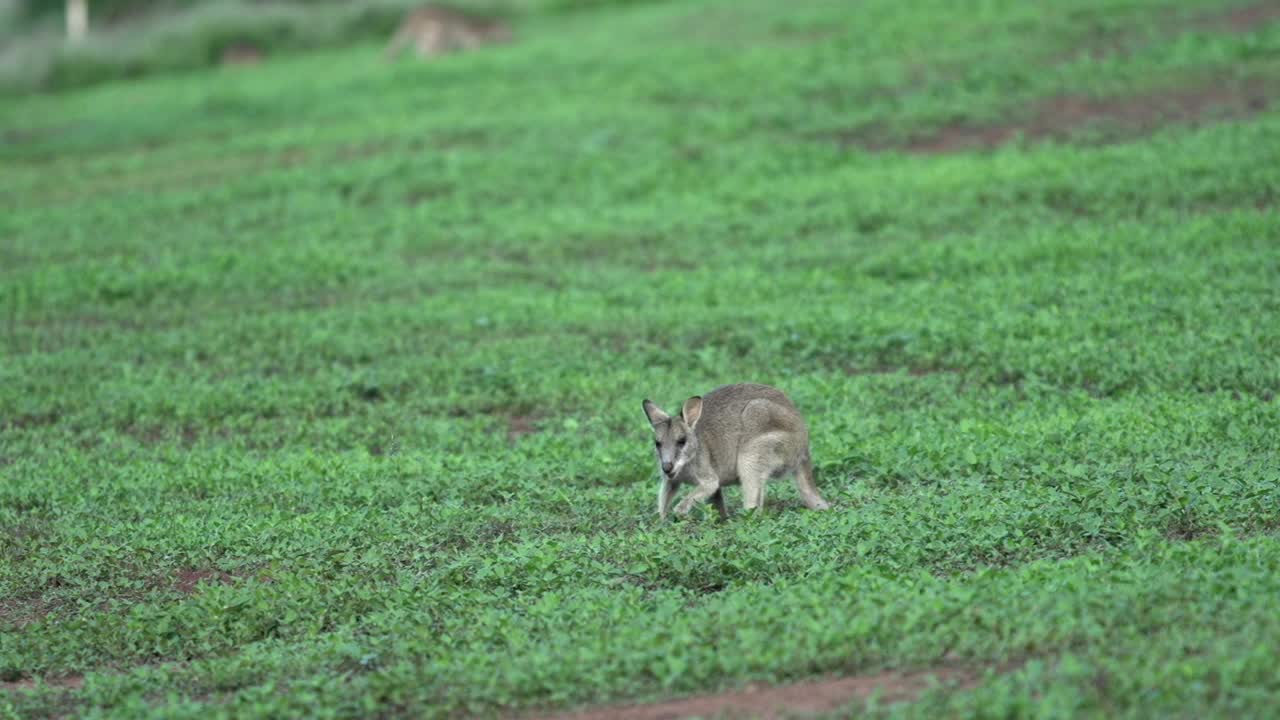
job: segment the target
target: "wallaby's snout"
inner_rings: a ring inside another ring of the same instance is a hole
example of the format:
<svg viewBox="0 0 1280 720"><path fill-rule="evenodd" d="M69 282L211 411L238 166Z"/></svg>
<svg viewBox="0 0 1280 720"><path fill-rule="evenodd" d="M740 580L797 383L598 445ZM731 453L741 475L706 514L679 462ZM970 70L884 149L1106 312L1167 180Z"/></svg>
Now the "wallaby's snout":
<svg viewBox="0 0 1280 720"><path fill-rule="evenodd" d="M668 476L672 475L674 464L672 461L663 460L661 463L662 470L664 474Z"/></svg>

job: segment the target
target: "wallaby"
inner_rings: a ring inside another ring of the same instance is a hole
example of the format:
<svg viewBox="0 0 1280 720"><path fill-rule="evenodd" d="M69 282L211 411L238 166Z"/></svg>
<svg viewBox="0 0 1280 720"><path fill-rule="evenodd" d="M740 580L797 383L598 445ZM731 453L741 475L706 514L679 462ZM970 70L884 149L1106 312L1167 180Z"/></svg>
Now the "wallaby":
<svg viewBox="0 0 1280 720"><path fill-rule="evenodd" d="M263 58L263 53L256 46L246 43L235 43L223 49L220 60L223 65L254 65L260 63Z"/></svg>
<svg viewBox="0 0 1280 720"><path fill-rule="evenodd" d="M391 40L386 50L386 58L391 59L399 55L407 46L412 45L417 56L421 58L445 54L457 50L466 50L486 44L510 41L512 35L509 26L502 20L478 16L449 7L432 5L419 8L408 14Z"/></svg>
<svg viewBox="0 0 1280 720"><path fill-rule="evenodd" d="M721 488L741 483L744 509L762 508L767 481L787 475L793 475L802 500L809 509L822 510L830 508L815 486L809 447L808 430L797 408L781 390L761 384L735 384L718 387L705 395L691 397L684 402L680 415L673 418L647 398L641 403L655 434L655 449L661 473L657 509L662 520L670 512L677 486L682 483L696 486L674 509L677 514L686 516L697 502L711 501L723 519L728 517Z"/></svg>

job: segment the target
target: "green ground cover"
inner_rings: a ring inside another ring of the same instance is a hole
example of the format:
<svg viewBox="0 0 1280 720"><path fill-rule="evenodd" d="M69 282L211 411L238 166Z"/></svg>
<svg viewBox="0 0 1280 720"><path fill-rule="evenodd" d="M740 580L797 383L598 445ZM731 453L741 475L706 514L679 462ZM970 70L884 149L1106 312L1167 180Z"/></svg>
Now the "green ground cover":
<svg viewBox="0 0 1280 720"><path fill-rule="evenodd" d="M522 20L517 44L430 63L382 64L376 45L0 103L0 542L0 715L133 717L498 715L718 690L746 683L962 664L988 671L976 688L938 688L909 703L843 711L900 716L1265 716L1280 700L1280 139L1280 23L1256 7L1166 0L1077 0L1073 3L713 0L640 4ZM781 386L807 415L827 514L804 511L789 484L773 484L764 514L660 524L644 396L665 405L737 380Z"/></svg>

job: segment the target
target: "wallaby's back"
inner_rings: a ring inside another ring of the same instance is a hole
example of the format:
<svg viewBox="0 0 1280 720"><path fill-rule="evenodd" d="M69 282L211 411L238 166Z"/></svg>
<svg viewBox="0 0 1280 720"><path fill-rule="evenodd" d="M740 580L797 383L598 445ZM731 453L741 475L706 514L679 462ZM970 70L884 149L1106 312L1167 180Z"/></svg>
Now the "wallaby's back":
<svg viewBox="0 0 1280 720"><path fill-rule="evenodd" d="M700 423L715 427L719 432L734 431L742 432L742 413L748 403L754 400L765 400L777 405L781 412L803 428L804 424L799 412L792 402L782 391L770 386L759 384L742 383L720 386L702 396L703 408ZM793 430L798 428L788 427L783 429Z"/></svg>
<svg viewBox="0 0 1280 720"><path fill-rule="evenodd" d="M408 22L417 25L439 24L477 35L495 39L508 37L509 29L503 20L485 16L442 5L430 5L419 8L410 14Z"/></svg>
<svg viewBox="0 0 1280 720"><path fill-rule="evenodd" d="M390 43L386 53L388 57L392 57L411 44L421 58L464 49L470 49L484 44L506 42L511 39L511 32L507 23L500 19L480 16L451 7L440 5L428 5L412 11L408 14Z"/></svg>
<svg viewBox="0 0 1280 720"><path fill-rule="evenodd" d="M703 408L696 430L699 440L708 447L718 471L732 472L729 463L736 463L737 454L741 444L765 433L780 431L797 434L797 439L807 443L807 428L797 408L783 392L768 385L743 383L721 386L702 396Z"/></svg>

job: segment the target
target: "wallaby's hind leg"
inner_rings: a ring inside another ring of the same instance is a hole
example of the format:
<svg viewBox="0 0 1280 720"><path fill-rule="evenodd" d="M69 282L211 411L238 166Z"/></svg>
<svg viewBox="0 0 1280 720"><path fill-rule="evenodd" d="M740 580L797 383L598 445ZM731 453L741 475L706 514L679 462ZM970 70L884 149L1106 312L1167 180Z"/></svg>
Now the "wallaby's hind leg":
<svg viewBox="0 0 1280 720"><path fill-rule="evenodd" d="M765 498L767 482L785 472L788 467L784 453L788 438L786 433L765 433L752 440L740 449L737 468L742 491L744 509L748 510L762 508Z"/></svg>
<svg viewBox="0 0 1280 720"><path fill-rule="evenodd" d="M809 508L815 510L825 510L831 507L821 496L816 487L810 455L806 449L801 459L800 464L795 475L795 483L803 503Z"/></svg>
<svg viewBox="0 0 1280 720"><path fill-rule="evenodd" d="M384 53L385 60L393 60L402 52L405 47L411 40L410 34L408 30L402 27L393 37L389 43Z"/></svg>
<svg viewBox="0 0 1280 720"><path fill-rule="evenodd" d="M741 475L741 484L744 510L752 510L762 508L764 501L767 476L754 475Z"/></svg>

